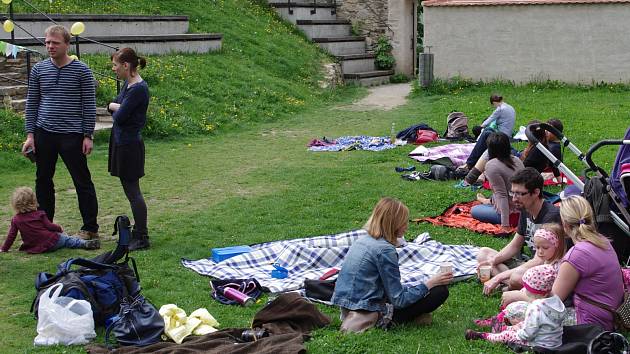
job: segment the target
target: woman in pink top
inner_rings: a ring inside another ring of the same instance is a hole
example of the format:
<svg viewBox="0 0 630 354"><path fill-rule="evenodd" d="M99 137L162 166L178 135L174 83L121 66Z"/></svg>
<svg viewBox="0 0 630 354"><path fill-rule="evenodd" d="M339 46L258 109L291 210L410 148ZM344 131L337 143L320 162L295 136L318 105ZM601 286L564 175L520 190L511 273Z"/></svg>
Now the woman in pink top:
<svg viewBox="0 0 630 354"><path fill-rule="evenodd" d="M553 287L552 292L563 300L573 293L573 299L576 312L576 319L578 324L594 324L599 325L606 330L614 330L613 313L593 303L604 304L616 309L622 302L624 289L621 269L616 254L607 238L598 233L595 226L593 212L587 200L579 196L573 196L563 201L560 208L561 220L566 233L573 239L574 245L566 254L560 266L559 272Z"/></svg>

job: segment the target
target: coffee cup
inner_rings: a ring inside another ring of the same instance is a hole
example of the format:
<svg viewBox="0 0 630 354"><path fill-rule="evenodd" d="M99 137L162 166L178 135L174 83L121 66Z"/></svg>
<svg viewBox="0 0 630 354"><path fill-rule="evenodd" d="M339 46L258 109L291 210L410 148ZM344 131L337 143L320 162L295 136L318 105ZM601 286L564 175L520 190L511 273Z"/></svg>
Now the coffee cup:
<svg viewBox="0 0 630 354"><path fill-rule="evenodd" d="M489 280L490 280L491 276L492 266L486 265L479 267L479 278L482 283L484 283Z"/></svg>
<svg viewBox="0 0 630 354"><path fill-rule="evenodd" d="M440 264L440 273L452 273L452 264L449 262L445 262Z"/></svg>

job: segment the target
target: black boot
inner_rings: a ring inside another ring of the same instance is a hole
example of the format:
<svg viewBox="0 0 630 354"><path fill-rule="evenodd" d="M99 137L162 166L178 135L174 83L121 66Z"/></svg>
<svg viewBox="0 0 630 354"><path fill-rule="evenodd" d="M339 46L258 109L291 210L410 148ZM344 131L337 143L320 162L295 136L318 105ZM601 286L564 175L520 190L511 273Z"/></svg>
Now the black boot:
<svg viewBox="0 0 630 354"><path fill-rule="evenodd" d="M132 232L131 240L129 246L129 251L132 251L144 249L148 249L150 246L149 238L148 233L144 232L139 232L134 229Z"/></svg>

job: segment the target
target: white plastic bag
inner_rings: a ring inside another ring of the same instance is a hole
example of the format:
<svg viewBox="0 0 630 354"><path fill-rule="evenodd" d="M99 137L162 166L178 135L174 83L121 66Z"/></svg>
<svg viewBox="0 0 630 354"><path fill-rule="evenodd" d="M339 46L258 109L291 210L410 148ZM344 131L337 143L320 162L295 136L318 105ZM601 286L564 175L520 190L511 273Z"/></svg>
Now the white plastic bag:
<svg viewBox="0 0 630 354"><path fill-rule="evenodd" d="M56 284L45 291L41 296L39 300L38 313L37 335L34 340L34 345L48 345L63 344L68 345L85 344L95 337L93 313L89 302L85 300L77 300L69 297L59 296L63 287L62 284Z"/></svg>

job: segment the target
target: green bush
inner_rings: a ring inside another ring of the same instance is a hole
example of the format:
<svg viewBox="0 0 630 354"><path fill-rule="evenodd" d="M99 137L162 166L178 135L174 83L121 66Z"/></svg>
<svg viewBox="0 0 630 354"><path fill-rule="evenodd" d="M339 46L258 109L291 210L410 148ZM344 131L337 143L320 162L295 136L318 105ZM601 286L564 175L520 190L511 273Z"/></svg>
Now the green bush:
<svg viewBox="0 0 630 354"><path fill-rule="evenodd" d="M25 139L24 126L24 120L20 115L12 111L4 109L0 109L0 151L17 151L21 149L22 143Z"/></svg>
<svg viewBox="0 0 630 354"><path fill-rule="evenodd" d="M374 50L376 55L375 61L376 67L380 70L389 70L393 68L395 64L395 59L391 52L392 52L392 46L389 40L386 36L380 36L377 40L377 42Z"/></svg>
<svg viewBox="0 0 630 354"><path fill-rule="evenodd" d="M402 73L397 73L399 74L395 74L390 77L390 82L393 83L405 83L410 81L410 78L406 75Z"/></svg>

